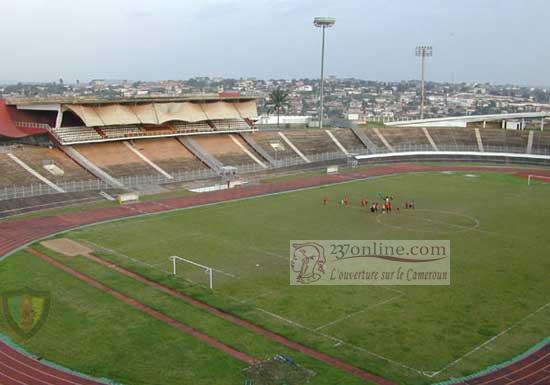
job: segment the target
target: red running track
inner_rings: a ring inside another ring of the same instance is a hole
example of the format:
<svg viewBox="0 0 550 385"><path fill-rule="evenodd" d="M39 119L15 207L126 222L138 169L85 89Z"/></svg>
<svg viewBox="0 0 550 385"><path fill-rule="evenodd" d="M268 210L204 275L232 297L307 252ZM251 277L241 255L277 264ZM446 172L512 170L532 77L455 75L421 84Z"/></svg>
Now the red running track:
<svg viewBox="0 0 550 385"><path fill-rule="evenodd" d="M6 344L0 341L0 384L5 385L104 385L103 383L85 378L66 372L60 370L44 364L39 361L25 355Z"/></svg>
<svg viewBox="0 0 550 385"><path fill-rule="evenodd" d="M465 380L457 383L456 385L546 385L550 384L550 344L546 344L545 346L526 357L510 365L487 374L471 379Z"/></svg>
<svg viewBox="0 0 550 385"><path fill-rule="evenodd" d="M458 171L497 172L514 174L523 177L532 174L550 176L550 172L539 169L520 169L511 167L469 166L434 166L403 163L386 166L374 167L364 171L324 176L278 183L249 186L235 189L218 191L184 197L137 203L131 205L93 210L81 213L72 213L40 218L0 222L0 256L4 256L29 243L52 234L82 226L100 222L146 214L158 213L170 210L184 208L293 190L386 175L416 172L441 171ZM548 380L550 357L546 355L531 365L519 365L522 370L507 374L511 376L523 375L511 382L508 376L491 378L491 382L474 383L471 379L462 384L473 385L533 385L550 384ZM68 382L49 382L46 377L29 382L22 382L13 375L23 376L24 374L11 371L11 376L4 373L7 367L3 362L18 352L14 352L0 356L0 385L22 384L64 384ZM72 382L76 384L98 384L97 382ZM60 375L64 373L48 367L48 370L52 370ZM36 365L42 365L37 361L27 358ZM489 374L493 376L507 368ZM75 377L80 381L88 380ZM542 364L543 371L539 371ZM341 368L348 371L350 368Z"/></svg>

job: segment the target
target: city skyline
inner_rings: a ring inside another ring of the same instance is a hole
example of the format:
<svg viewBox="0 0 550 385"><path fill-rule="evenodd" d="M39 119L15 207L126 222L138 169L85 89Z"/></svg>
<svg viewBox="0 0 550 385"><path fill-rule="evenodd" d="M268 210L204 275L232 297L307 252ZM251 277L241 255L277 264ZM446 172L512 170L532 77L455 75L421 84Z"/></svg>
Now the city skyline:
<svg viewBox="0 0 550 385"><path fill-rule="evenodd" d="M530 2L485 0L456 2L431 0L413 4L403 1L391 2L373 1L366 4L357 0L344 0L335 5L327 1L181 1L122 0L115 3L100 0L92 4L63 0L54 3L41 0L22 0L7 9L0 18L0 32L6 37L6 55L0 65L2 82L52 82L62 77L67 82L101 79L122 79L151 81L167 79L186 79L198 76L233 78L285 79L318 77L320 48L318 33L312 25L313 16L334 16L339 21L327 39L326 74L330 76L380 81L416 80L420 78L420 70L414 52L415 47L422 44L433 45L435 54L427 67L427 81L458 83L471 82L546 87L550 85L550 74L546 69L550 54L544 35L544 14L550 11L550 4L540 0Z"/></svg>

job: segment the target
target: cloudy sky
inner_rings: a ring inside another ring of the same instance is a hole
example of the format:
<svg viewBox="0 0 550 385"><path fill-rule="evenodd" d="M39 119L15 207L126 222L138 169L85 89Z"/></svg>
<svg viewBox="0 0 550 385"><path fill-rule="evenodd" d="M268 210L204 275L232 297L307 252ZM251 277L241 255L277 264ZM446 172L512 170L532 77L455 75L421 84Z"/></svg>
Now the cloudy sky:
<svg viewBox="0 0 550 385"><path fill-rule="evenodd" d="M550 0L223 0L1 0L0 29L3 51L0 57L0 80L19 81L52 81L62 77L67 81L109 78L138 80L183 79L195 76L278 78L318 77L321 33L311 25L313 16L332 16L338 20L327 36L327 74L336 76L378 80L414 79L419 77L419 64L413 53L416 45L427 44L434 46L434 56L429 61L428 78L439 81L473 81L550 86L550 42L548 24Z"/></svg>

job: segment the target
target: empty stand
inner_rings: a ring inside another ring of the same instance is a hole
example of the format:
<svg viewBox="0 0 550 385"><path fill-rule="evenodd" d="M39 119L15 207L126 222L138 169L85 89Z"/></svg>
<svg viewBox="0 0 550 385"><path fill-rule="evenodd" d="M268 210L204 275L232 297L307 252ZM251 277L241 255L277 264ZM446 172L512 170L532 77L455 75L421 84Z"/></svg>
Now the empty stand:
<svg viewBox="0 0 550 385"><path fill-rule="evenodd" d="M335 129L330 130L335 137L349 153L358 152L364 152L367 148L361 141L354 133L351 129L345 128L341 128Z"/></svg>
<svg viewBox="0 0 550 385"><path fill-rule="evenodd" d="M433 128L429 127L428 130L430 135L437 146L441 150L451 147L456 147L457 145L454 134L453 135L454 128ZM475 140L475 133L474 138Z"/></svg>
<svg viewBox="0 0 550 385"><path fill-rule="evenodd" d="M251 128L248 123L244 120L240 119L227 119L223 120L212 120L211 122L214 126L217 131L241 131L245 130L249 131Z"/></svg>
<svg viewBox="0 0 550 385"><path fill-rule="evenodd" d="M358 135L363 136L363 138L368 142L366 143L371 143L371 147L374 146L373 148L377 150L381 149L383 151L387 151L387 148L378 136L372 129L366 128L356 128L355 130L357 131Z"/></svg>
<svg viewBox="0 0 550 385"><path fill-rule="evenodd" d="M383 144L377 137L377 141L373 141L371 137L367 136L367 131L354 125L350 128L355 135L371 153L377 153L379 145L383 146Z"/></svg>
<svg viewBox="0 0 550 385"><path fill-rule="evenodd" d="M160 167L169 173L174 173L198 170L208 168L175 138L156 138L154 139L143 139L133 141L134 147Z"/></svg>
<svg viewBox="0 0 550 385"><path fill-rule="evenodd" d="M256 162L242 150L238 145L234 143L228 135L205 135L203 136L197 136L192 139L197 142L196 143L226 166L236 166L249 164L253 164ZM249 151L253 151L251 148Z"/></svg>
<svg viewBox="0 0 550 385"><path fill-rule="evenodd" d="M197 122L193 123L181 122L173 122L173 126L177 134L187 134L203 132L211 132L216 130L210 126L207 122Z"/></svg>
<svg viewBox="0 0 550 385"><path fill-rule="evenodd" d="M275 159L262 147L256 142L254 138L256 136L252 133L245 132L240 134L241 138L264 159L268 162L273 165L275 164Z"/></svg>
<svg viewBox="0 0 550 385"><path fill-rule="evenodd" d="M539 152L543 151L550 152L550 132L546 131L538 131L534 133L533 140L533 144L532 146L533 152Z"/></svg>
<svg viewBox="0 0 550 385"><path fill-rule="evenodd" d="M91 162L105 171L110 175L114 177L122 177L140 175L157 175L157 171L151 167L135 154L131 151L121 142L105 142L107 143L85 144L74 146L76 150Z"/></svg>
<svg viewBox="0 0 550 385"><path fill-rule="evenodd" d="M505 143L506 147L516 150L520 152L525 152L527 147L529 132L520 130L505 130Z"/></svg>
<svg viewBox="0 0 550 385"><path fill-rule="evenodd" d="M397 148L401 146L422 145L427 147L431 145L428 139L424 133L421 128L417 128L411 127L399 128L389 127L387 128L383 128L379 130L392 147Z"/></svg>
<svg viewBox="0 0 550 385"><path fill-rule="evenodd" d="M51 129L55 136L63 143L67 144L84 142L89 141L95 141L104 139L93 127L87 127L84 126L80 127L67 127L53 128Z"/></svg>
<svg viewBox="0 0 550 385"><path fill-rule="evenodd" d="M223 165L220 161L207 151L193 139L188 136L183 136L177 138L185 147L206 165L212 169L216 171L220 171Z"/></svg>
<svg viewBox="0 0 550 385"><path fill-rule="evenodd" d="M254 139L273 159L278 160L297 157L296 153L288 146L276 132L272 131L258 131L253 134Z"/></svg>
<svg viewBox="0 0 550 385"><path fill-rule="evenodd" d="M49 180L57 184L74 181L93 179L93 176L65 155L63 152L56 148L47 148L35 146L22 146L11 152L16 156L37 172Z"/></svg>
<svg viewBox="0 0 550 385"><path fill-rule="evenodd" d="M100 180L115 188L122 188L124 187L122 183L114 178L89 160L71 146L62 146L61 149L65 154L76 162L80 165L90 173L95 176Z"/></svg>
<svg viewBox="0 0 550 385"><path fill-rule="evenodd" d="M191 123L189 122L173 122L170 124L154 126L149 125L125 125L94 127L70 127L52 128L51 131L59 140L62 144L74 144L107 140L120 139L132 139L150 136L152 137L187 134L206 133L217 131L233 132L238 131L251 131L252 127L244 120L240 119L227 119L223 120L204 121Z"/></svg>
<svg viewBox="0 0 550 385"><path fill-rule="evenodd" d="M139 136L143 136L145 132L141 127L132 125L126 126L109 126L101 127L101 131L105 134L106 138L112 139L119 138L129 138Z"/></svg>
<svg viewBox="0 0 550 385"><path fill-rule="evenodd" d="M504 146L506 141L506 134L505 130L501 129L480 129L482 140L485 147L495 147Z"/></svg>
<svg viewBox="0 0 550 385"><path fill-rule="evenodd" d="M478 145L476 137L475 130L471 128L458 128L456 129L451 129L456 144L460 146L466 146L474 148L478 148ZM428 129L431 134L432 129Z"/></svg>
<svg viewBox="0 0 550 385"><path fill-rule="evenodd" d="M317 154L341 152L341 151L328 135L322 130L307 129L303 130L285 130L284 134L305 156Z"/></svg>
<svg viewBox="0 0 550 385"><path fill-rule="evenodd" d="M18 165L11 159L5 154L0 153L0 187L24 186L34 184L40 183L39 181L25 170Z"/></svg>
<svg viewBox="0 0 550 385"><path fill-rule="evenodd" d="M480 129L481 136L485 147L505 147L512 151L525 152L527 147L528 137L528 132L511 130L497 129ZM487 148L485 148L486 152Z"/></svg>

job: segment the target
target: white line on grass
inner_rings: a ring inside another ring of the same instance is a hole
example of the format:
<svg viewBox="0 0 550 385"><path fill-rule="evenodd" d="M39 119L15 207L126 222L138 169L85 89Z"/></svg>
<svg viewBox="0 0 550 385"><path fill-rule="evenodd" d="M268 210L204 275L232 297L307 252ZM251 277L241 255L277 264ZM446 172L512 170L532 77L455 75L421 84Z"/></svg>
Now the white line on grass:
<svg viewBox="0 0 550 385"><path fill-rule="evenodd" d="M348 346L354 349L362 352L377 358L384 361L408 370L410 370L418 374L424 374L424 372L420 370L413 368L402 363L388 358L381 355L368 350L362 347L345 341L341 339L325 333L307 327L299 323L279 315L258 307L255 308L255 309L274 318L284 322L290 325L300 328L309 332L316 335L326 338L334 342L336 344L333 346Z"/></svg>
<svg viewBox="0 0 550 385"><path fill-rule="evenodd" d="M370 351L362 347L345 341L328 334L307 327L297 322L284 317L256 306L253 308L269 316L278 320L307 331L313 334L319 335L332 341L338 346L347 346L387 362L412 371L419 374L423 374L426 373L408 366L400 362L388 358L376 353ZM90 241L82 239L76 238L77 240L99 249L122 257L155 270L171 275L173 274L168 271L160 269L154 265L148 263L111 249L100 246ZM241 304L244 304L255 299L242 300L236 297L220 292L217 293L221 295ZM176 276L176 278L195 284L206 286L199 282L196 282L188 278ZM389 290L394 290L396 289L385 288Z"/></svg>
<svg viewBox="0 0 550 385"><path fill-rule="evenodd" d="M465 358L474 353L485 347L489 344L510 331L511 330L517 327L550 305L550 301L544 305L540 307L536 310L513 324L496 335L479 345L462 356L446 365L438 371L429 373L425 373L423 374L429 377L433 377L441 373L454 366Z"/></svg>
<svg viewBox="0 0 550 385"><path fill-rule="evenodd" d="M170 271L159 268L157 267L160 266L165 265L170 262L160 262L155 264L151 264L135 258L129 256L121 253L115 250L107 248L86 240L77 238L77 240L81 242L86 243L96 248L107 252L116 255L121 256L130 260L148 267L168 274L173 275L174 274ZM220 274L225 275L231 278L240 279L240 277L216 268L212 268L213 271ZM192 280L189 281L193 282Z"/></svg>
<svg viewBox="0 0 550 385"><path fill-rule="evenodd" d="M403 295L399 294L388 299L367 307L361 310L349 314L345 316L315 328L316 331L329 327L338 323L349 319L355 316L356 315L360 314L377 307L388 303L402 296Z"/></svg>

